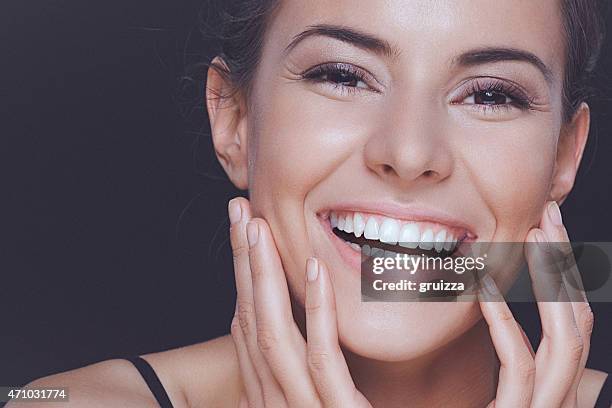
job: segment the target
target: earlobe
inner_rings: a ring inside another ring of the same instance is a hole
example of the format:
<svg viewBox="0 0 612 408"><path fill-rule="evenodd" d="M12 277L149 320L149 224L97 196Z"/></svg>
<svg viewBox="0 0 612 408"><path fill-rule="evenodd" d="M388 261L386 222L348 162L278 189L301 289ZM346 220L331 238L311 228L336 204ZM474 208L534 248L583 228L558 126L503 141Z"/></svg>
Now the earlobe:
<svg viewBox="0 0 612 408"><path fill-rule="evenodd" d="M567 198L574 185L579 166L581 162L588 137L590 125L590 111L589 107L586 103L582 103L576 112L570 123L565 124L559 137L555 167L549 198L560 204Z"/></svg>
<svg viewBox="0 0 612 408"><path fill-rule="evenodd" d="M240 92L235 92L228 78L222 74L222 69L227 69L226 64L217 56L213 61L208 71L206 87L206 103L209 119L212 139L216 156L229 178L236 187L243 190L248 189L247 142L247 118L245 105Z"/></svg>

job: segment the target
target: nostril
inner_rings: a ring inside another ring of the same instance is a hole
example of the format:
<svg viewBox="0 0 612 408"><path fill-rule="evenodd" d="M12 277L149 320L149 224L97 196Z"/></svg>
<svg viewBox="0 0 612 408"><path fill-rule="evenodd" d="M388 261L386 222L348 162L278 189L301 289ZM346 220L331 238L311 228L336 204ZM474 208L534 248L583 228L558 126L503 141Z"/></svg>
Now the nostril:
<svg viewBox="0 0 612 408"><path fill-rule="evenodd" d="M427 178L433 177L435 175L435 171L431 170L428 170L424 172L423 175L424 176Z"/></svg>
<svg viewBox="0 0 612 408"><path fill-rule="evenodd" d="M386 175L388 175L392 173L394 173L393 167L389 165L385 164L384 163L382 170L383 168L383 173Z"/></svg>

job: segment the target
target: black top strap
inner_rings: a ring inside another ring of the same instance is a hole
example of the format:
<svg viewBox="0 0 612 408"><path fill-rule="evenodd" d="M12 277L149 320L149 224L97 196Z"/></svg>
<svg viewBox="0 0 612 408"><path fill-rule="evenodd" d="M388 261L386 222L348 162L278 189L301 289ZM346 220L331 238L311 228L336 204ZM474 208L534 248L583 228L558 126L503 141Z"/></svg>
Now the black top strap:
<svg viewBox="0 0 612 408"><path fill-rule="evenodd" d="M161 408L174 408L167 393L157 375L151 366L146 360L139 356L125 357L125 359L131 362L138 370L154 396L159 404Z"/></svg>
<svg viewBox="0 0 612 408"><path fill-rule="evenodd" d="M612 380L610 379L611 375L609 373L606 378L602 387L596 403L595 408L612 408Z"/></svg>

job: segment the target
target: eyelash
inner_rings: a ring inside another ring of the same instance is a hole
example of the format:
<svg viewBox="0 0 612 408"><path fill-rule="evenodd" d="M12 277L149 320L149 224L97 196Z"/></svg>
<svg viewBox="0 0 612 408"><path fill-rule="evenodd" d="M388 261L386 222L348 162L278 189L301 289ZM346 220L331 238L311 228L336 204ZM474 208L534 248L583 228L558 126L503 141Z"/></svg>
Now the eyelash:
<svg viewBox="0 0 612 408"><path fill-rule="evenodd" d="M458 102L453 102L453 104L461 104L466 98L480 94L492 93L495 95L500 95L510 99L510 102L499 104L466 104L471 105L485 112L496 112L502 109L510 110L513 106L524 111L532 109L535 101L527 95L517 84L496 78L474 78L463 90L458 98Z"/></svg>
<svg viewBox="0 0 612 408"><path fill-rule="evenodd" d="M369 90L376 92L381 92L368 84L376 80L371 75L364 70L351 64L341 63L326 63L314 67L301 74L301 79L318 83L324 83L329 84L341 92L354 93ZM458 99L460 101L452 104L461 104L466 98L480 94L492 93L495 95L501 95L512 100L508 103L498 104L469 104L485 112L497 112L501 109L510 110L513 106L524 111L532 109L535 101L527 95L518 85L498 78L480 78L476 77L471 79L469 84L465 87ZM363 82L367 88L346 85L328 79L332 75L343 75L346 77L344 82Z"/></svg>
<svg viewBox="0 0 612 408"><path fill-rule="evenodd" d="M328 63L316 66L301 74L301 79L318 83L326 83L331 85L342 92L354 93L366 90L378 92L378 90L369 85L375 79L364 70L351 64L341 63ZM332 75L346 75L345 82L351 81L364 82L366 88L354 86L344 85L342 83L333 81L328 78Z"/></svg>

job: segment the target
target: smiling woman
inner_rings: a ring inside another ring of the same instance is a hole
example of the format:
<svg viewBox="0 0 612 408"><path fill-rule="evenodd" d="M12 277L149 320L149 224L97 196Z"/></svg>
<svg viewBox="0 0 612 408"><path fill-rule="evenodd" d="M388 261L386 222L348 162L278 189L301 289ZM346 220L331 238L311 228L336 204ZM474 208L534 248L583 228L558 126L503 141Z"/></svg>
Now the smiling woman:
<svg viewBox="0 0 612 408"><path fill-rule="evenodd" d="M608 404L603 372L585 369L594 318L582 291L578 302L539 302L543 336L536 354L504 301L490 301L515 274L489 273L480 283L486 290L470 302L362 302L361 257L364 249L397 247L452 254L474 243L569 243L559 207L571 192L589 133L588 83L602 42L595 0L490 1L486 0L310 0L245 0L228 6L220 39L221 52L212 60L207 79L207 107L216 156L235 186L248 191L249 199L238 198L229 202L230 233L238 298L230 335L192 346L133 359L145 382L127 360L112 360L36 381L33 385L69 384L75 406L120 406L229 407L435 407L592 407L598 402ZM500 257L506 268L517 269L526 258L532 278L538 276L540 260L527 249L524 254Z"/></svg>

